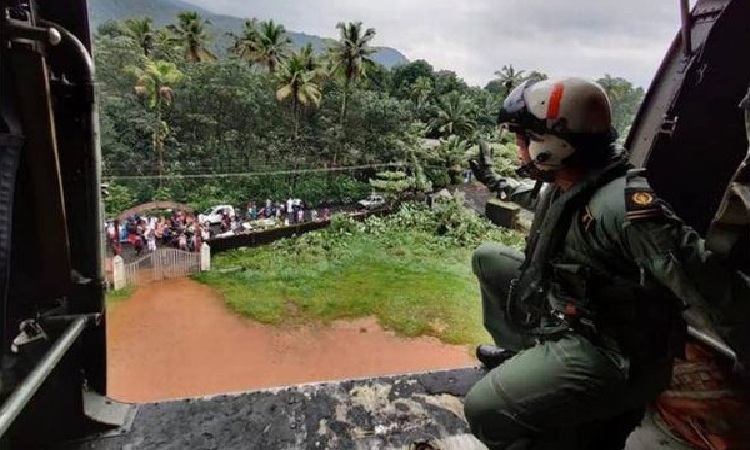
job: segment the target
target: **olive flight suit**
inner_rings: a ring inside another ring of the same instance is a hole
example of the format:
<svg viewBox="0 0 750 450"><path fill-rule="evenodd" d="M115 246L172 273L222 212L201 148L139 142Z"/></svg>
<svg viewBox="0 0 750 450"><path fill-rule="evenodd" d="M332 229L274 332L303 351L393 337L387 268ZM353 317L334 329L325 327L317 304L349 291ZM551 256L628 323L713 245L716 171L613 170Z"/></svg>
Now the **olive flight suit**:
<svg viewBox="0 0 750 450"><path fill-rule="evenodd" d="M603 324L594 321L593 335L572 327L542 338L532 330L518 326L517 308L509 294L511 283L519 279L522 263L532 257L501 245L485 243L474 252L472 266L480 284L485 326L497 345L519 352L476 383L465 397L465 413L473 434L491 449L592 449L603 450L623 448L627 436L640 423L645 406L667 387L670 380L672 363L681 342L679 332L685 329L680 314L686 304L705 310L706 298L721 298L730 282L728 271L706 251L699 235L674 215L666 204L657 198L640 172L629 170L599 185L563 221L563 226L545 224L545 216L557 202L565 202L565 194L549 188L541 198L530 236L543 233L566 233L557 251L558 261L578 263L590 270L587 281L596 287L587 293Z"/></svg>

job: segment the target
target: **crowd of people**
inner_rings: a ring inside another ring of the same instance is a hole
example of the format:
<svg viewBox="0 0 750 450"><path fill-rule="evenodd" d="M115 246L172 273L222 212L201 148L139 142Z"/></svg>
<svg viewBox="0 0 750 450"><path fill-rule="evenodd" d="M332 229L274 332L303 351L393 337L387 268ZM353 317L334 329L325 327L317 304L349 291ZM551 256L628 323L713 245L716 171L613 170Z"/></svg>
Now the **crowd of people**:
<svg viewBox="0 0 750 450"><path fill-rule="evenodd" d="M272 227L290 226L295 224L328 220L331 214L331 206L329 202L324 202L320 211L299 199L289 198L282 202L274 202L270 199L266 199L262 207L253 199L247 203L244 209L224 208L221 213L221 219L218 225L218 235L211 234L211 237L221 237L229 235L255 231Z"/></svg>
<svg viewBox="0 0 750 450"><path fill-rule="evenodd" d="M247 203L245 214L245 218L251 221L266 218L274 218L284 225L287 226L291 224L301 223L309 221L326 220L330 218L331 208L330 202L326 201L322 204L322 215L318 216L318 210L310 207L307 203L298 198L288 198L282 202L274 202L270 199L266 199L264 206L259 207L254 200Z"/></svg>
<svg viewBox="0 0 750 450"><path fill-rule="evenodd" d="M180 210L176 210L170 216L131 216L119 224L113 222L107 224L108 235L115 249L120 249L119 243L125 241L131 245L137 256L146 251L155 251L158 245L188 251L197 251L200 247L200 242L210 238L210 231L201 227L199 222L195 216ZM118 224L119 226L119 239L116 240Z"/></svg>
<svg viewBox="0 0 750 450"><path fill-rule="evenodd" d="M254 200L249 201L244 208L226 208L221 210L219 223L212 222L209 227L196 215L180 210L175 210L169 215L159 216L155 215L131 216L119 223L112 221L106 223L107 234L115 253L121 253L120 243L126 242L131 245L136 255L155 250L159 247L168 247L188 251L198 251L201 243L213 238L256 231L273 227L289 226L295 224L328 220L331 214L331 203L326 201L317 209L299 199L289 198L278 203L268 199L261 205Z"/></svg>

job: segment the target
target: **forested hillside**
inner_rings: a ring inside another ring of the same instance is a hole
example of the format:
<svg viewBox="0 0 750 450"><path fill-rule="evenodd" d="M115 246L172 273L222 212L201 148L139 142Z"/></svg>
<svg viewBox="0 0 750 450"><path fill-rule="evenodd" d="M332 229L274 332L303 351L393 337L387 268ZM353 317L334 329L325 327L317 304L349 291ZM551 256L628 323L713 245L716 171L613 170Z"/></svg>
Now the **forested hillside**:
<svg viewBox="0 0 750 450"><path fill-rule="evenodd" d="M109 21L122 21L134 17L143 16L151 18L156 26L163 26L172 22L179 13L185 11L196 11L205 19L211 23L211 32L214 38L209 45L214 51L220 54L224 54L231 41L227 33L236 33L242 30L245 18L213 13L192 4L179 0L90 0L89 5L91 25L95 28ZM387 47L376 47L376 51L372 57L374 61L389 68L395 65L407 63L407 59L402 53L395 49ZM330 43L330 39L298 32L288 32L294 48L300 48L309 43L317 50L324 50Z"/></svg>
<svg viewBox="0 0 750 450"><path fill-rule="evenodd" d="M500 169L510 173L515 158L513 146L498 134L493 122L505 94L504 82L516 83L533 73L506 66L497 72L497 79L483 88L469 86L453 72L435 70L429 63L419 60L388 69L372 60L375 51L369 44L376 31L362 24L343 22L336 27L340 37L321 52L315 52L310 44L297 51L283 25L272 21L246 21L242 30L231 36L228 50L221 55L213 50L215 29L197 12L183 12L162 28L148 17L103 23L95 34L95 54L99 90L104 177L111 185L107 208L109 215L139 202L157 198L192 203L199 207L220 203L244 204L250 199L300 197L313 204L327 199L334 202L366 194L370 188L368 181L384 170L404 170L413 188L422 189L429 183L434 189L458 181L467 156L481 137L492 141ZM612 97L617 126L623 135L644 92L623 79L607 76L599 80ZM424 145L423 138L439 139L439 145Z"/></svg>

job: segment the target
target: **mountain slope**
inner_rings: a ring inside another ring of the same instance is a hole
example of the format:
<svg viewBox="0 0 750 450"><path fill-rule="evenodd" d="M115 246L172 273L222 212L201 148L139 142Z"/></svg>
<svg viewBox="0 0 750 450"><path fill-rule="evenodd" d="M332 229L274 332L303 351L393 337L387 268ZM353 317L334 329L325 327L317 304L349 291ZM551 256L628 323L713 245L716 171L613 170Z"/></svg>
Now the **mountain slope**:
<svg viewBox="0 0 750 450"><path fill-rule="evenodd" d="M178 13L187 10L196 11L204 18L210 21L212 26L211 30L215 38L214 46L217 51L222 52L230 45L230 39L226 36L226 32L240 32L246 19L225 15L217 14L180 0L89 0L90 20L93 30L101 24L109 20L121 20L126 18L144 16L151 17L157 26L175 22ZM378 51L372 56L375 61L389 68L395 65L407 63L408 59L397 50L387 47L377 47ZM288 32L296 48L311 42L314 48L319 51L325 48L327 39L302 33Z"/></svg>

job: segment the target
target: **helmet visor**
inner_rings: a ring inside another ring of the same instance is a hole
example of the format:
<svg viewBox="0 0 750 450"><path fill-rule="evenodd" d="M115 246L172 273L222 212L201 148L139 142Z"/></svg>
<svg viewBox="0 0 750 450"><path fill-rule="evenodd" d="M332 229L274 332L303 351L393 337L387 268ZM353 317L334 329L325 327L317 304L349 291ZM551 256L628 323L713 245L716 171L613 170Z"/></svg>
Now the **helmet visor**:
<svg viewBox="0 0 750 450"><path fill-rule="evenodd" d="M510 114L518 113L519 112L527 107L525 96L525 91L530 87L537 82L533 79L530 79L523 82L511 91L505 99L502 110Z"/></svg>
<svg viewBox="0 0 750 450"><path fill-rule="evenodd" d="M506 98L498 115L497 124L503 126L512 132L519 133L525 133L531 129L541 134L545 128L545 121L534 116L529 110L527 99L527 93L531 87L542 79L532 78L523 82L511 91Z"/></svg>

